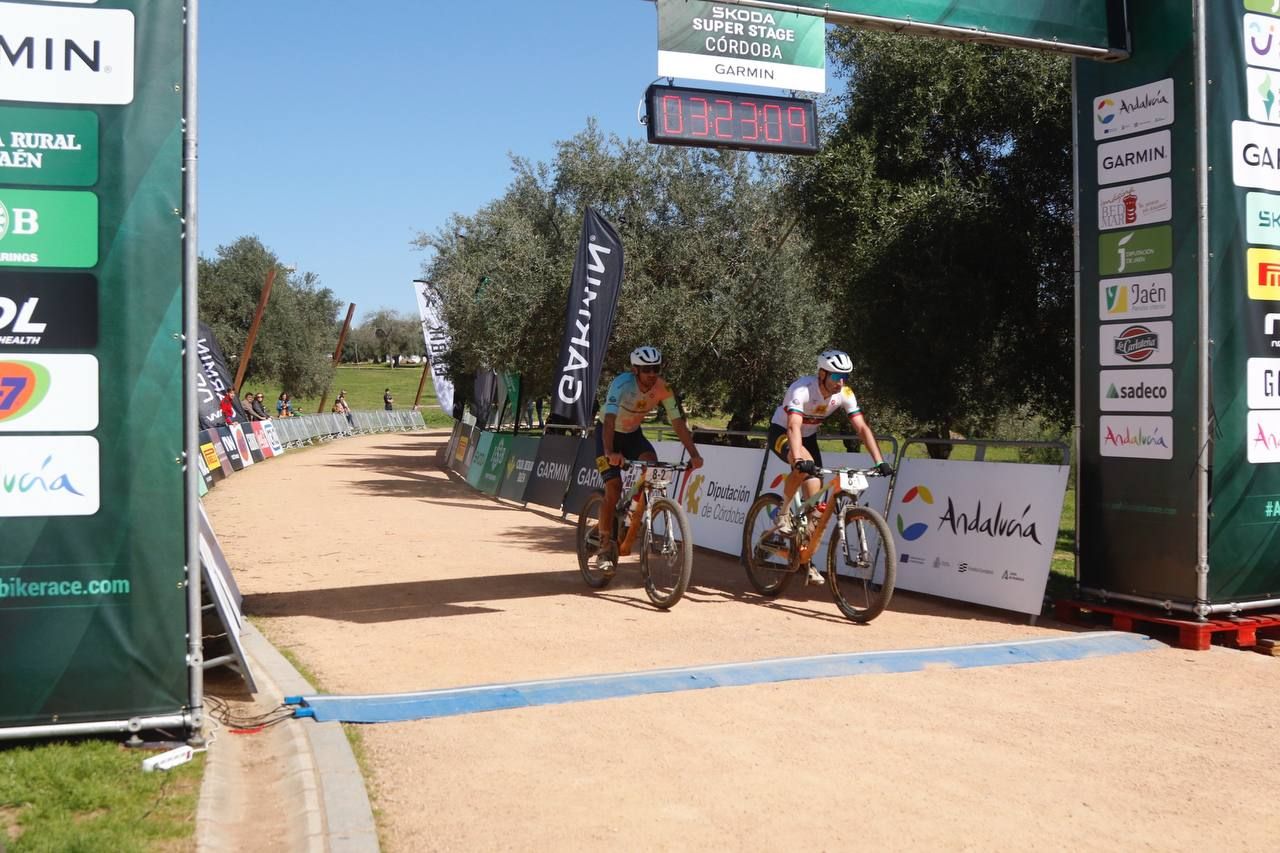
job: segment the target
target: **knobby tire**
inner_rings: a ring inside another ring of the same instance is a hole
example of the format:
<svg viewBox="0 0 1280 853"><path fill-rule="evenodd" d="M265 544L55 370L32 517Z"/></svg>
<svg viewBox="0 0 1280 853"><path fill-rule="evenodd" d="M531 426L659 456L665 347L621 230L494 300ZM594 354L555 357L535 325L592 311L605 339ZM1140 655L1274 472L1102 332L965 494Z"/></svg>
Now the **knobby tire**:
<svg viewBox="0 0 1280 853"><path fill-rule="evenodd" d="M853 506L846 509L841 520L841 527L833 531L828 551L827 580L834 599L842 614L855 622L866 623L880 615L890 602L895 586L897 561L893 537L887 523L879 513L865 506ZM871 553L864 556L871 562L870 578L864 579L839 575L838 568L844 567L848 573L850 567L845 565L846 549L858 549L856 525L859 521L869 525L881 540L878 552L871 546ZM841 548L840 539L841 528L846 533L846 544Z"/></svg>
<svg viewBox="0 0 1280 853"><path fill-rule="evenodd" d="M668 497L653 497L651 504L651 524L641 531L640 561L647 594L654 605L667 610L678 602L687 589L691 576L693 547L688 518L680 506ZM655 571L653 564L660 561L672 563ZM674 543L669 536L673 529L676 535ZM675 550L668 552L668 545Z"/></svg>
<svg viewBox="0 0 1280 853"><path fill-rule="evenodd" d="M765 532L776 524L777 512L781 511L782 499L778 494L766 493L759 496L749 509L744 525L743 542L743 560L749 582L763 596L776 597L785 589L794 575L787 562L778 562L781 558L764 550L759 541ZM762 517L764 522L757 533L757 523ZM793 539L790 547L796 547ZM771 555L774 562L770 562Z"/></svg>
<svg viewBox="0 0 1280 853"><path fill-rule="evenodd" d="M588 536L596 532L599 522L600 510L604 500L603 492L597 491L588 496L579 513L576 536L577 555L580 571L586 583L592 588L599 589L608 585L616 573L616 564L612 573L606 573L598 569L595 562L598 549L591 547L588 541ZM615 530L619 527L615 516ZM612 539L616 547L617 541L616 536Z"/></svg>

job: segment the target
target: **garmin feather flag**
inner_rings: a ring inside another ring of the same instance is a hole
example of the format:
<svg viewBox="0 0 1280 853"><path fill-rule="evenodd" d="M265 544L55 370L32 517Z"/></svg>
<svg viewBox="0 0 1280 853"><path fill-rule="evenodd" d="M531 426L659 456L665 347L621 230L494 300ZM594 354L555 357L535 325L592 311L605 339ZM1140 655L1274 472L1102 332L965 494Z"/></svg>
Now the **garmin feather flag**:
<svg viewBox="0 0 1280 853"><path fill-rule="evenodd" d="M585 212L581 237L572 273L565 325L552 395L552 413L563 423L586 427L592 422L594 400L611 331L623 275L623 251L621 242L614 228L592 207Z"/></svg>

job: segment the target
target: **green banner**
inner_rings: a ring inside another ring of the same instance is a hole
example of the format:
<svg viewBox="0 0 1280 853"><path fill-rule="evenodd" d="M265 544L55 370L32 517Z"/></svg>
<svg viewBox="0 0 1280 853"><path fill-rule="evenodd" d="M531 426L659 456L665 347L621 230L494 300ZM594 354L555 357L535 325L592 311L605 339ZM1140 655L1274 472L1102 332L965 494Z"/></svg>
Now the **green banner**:
<svg viewBox="0 0 1280 853"><path fill-rule="evenodd" d="M29 185L90 186L97 182L99 162L97 113L86 110L58 110L0 107L0 184Z"/></svg>
<svg viewBox="0 0 1280 853"><path fill-rule="evenodd" d="M495 433L488 431L480 431L475 438L474 449L466 475L467 482L474 487L479 488L491 447L492 447Z"/></svg>
<svg viewBox="0 0 1280 853"><path fill-rule="evenodd" d="M1280 597L1280 393L1276 381L1280 367L1280 249L1280 193L1276 193L1274 140L1280 137L1275 106L1275 69L1280 63L1280 19L1274 0L1246 0L1242 3L1207 3L1207 72L1214 85L1208 104L1208 148L1210 164L1210 338L1213 342L1211 389L1216 428L1212 459L1209 571L1210 601L1242 601Z"/></svg>
<svg viewBox="0 0 1280 853"><path fill-rule="evenodd" d="M97 359L98 401L81 397L80 406L95 406L90 429L0 437L0 650L0 726L85 722L182 713L189 701L183 453L181 164L184 33L182 5L159 0L103 0L59 5L6 2L0 33L9 39L34 33L61 46L51 68L31 66L0 50L0 200L9 213L0 253L39 255L38 261L2 262L0 298L11 300L17 311L0 311L6 359L48 347ZM23 416L34 419L59 400L58 387L85 375L81 360L49 363L49 393ZM75 267L77 271L44 271L45 266Z"/></svg>
<svg viewBox="0 0 1280 853"><path fill-rule="evenodd" d="M1124 0L787 0L778 4L790 9L805 8L827 16L829 21L840 23L843 16L865 16L886 21L886 27L894 22L918 25L934 25L974 31L974 35L1001 36L1049 41L1061 46L1069 45L1108 50L1126 50L1124 27Z"/></svg>
<svg viewBox="0 0 1280 853"><path fill-rule="evenodd" d="M493 495L497 493L503 479L506 469L506 465L513 446L513 434L500 433L495 435L490 445L484 467L479 479L479 487L483 492Z"/></svg>
<svg viewBox="0 0 1280 853"><path fill-rule="evenodd" d="M0 185L0 266L86 268L95 266L98 259L98 199L94 192L11 189Z"/></svg>
<svg viewBox="0 0 1280 853"><path fill-rule="evenodd" d="M1202 439L1197 433L1197 220L1195 115L1191 8L1184 0L1130 0L1135 49L1129 61L1112 63L1076 60L1076 164L1078 189L1080 354L1079 571L1084 587L1155 598L1195 601L1198 506L1195 480ZM1157 209L1168 224L1132 228Z"/></svg>
<svg viewBox="0 0 1280 853"><path fill-rule="evenodd" d="M1099 236L1098 241L1099 272L1103 275L1134 275L1168 269L1172 262L1172 229L1168 225L1144 229L1106 233Z"/></svg>

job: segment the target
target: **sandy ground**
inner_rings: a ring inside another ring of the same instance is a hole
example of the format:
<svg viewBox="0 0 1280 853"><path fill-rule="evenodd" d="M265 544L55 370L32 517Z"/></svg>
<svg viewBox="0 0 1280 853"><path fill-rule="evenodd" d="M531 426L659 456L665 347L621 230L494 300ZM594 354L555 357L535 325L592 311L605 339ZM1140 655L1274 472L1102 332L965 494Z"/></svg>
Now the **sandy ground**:
<svg viewBox="0 0 1280 853"><path fill-rule="evenodd" d="M1164 646L1156 651L1076 662L865 676L664 694L362 727L370 771L368 783L385 849L742 849L1205 850L1280 849L1280 659L1222 648L1197 653ZM480 494L436 464L442 434L363 436L291 454L236 475L208 495L205 504L252 613L276 646L294 652L332 694L387 692L823 653L934 646L1064 636L1075 628L904 593L869 627L842 619L825 589L794 586L775 603L753 595L736 560L698 551L690 591L671 612L656 611L647 602L633 561L625 560L611 588L592 592L577 575L572 526L550 511L505 504Z"/></svg>

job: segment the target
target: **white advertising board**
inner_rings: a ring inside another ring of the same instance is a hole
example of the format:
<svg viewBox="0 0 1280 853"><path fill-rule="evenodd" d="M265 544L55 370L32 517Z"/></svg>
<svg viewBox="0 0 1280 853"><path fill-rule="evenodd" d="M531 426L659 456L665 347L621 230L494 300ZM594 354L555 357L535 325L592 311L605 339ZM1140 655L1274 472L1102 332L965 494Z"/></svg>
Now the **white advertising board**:
<svg viewBox="0 0 1280 853"><path fill-rule="evenodd" d="M914 591L1031 614L1041 612L1067 481L1068 467L1058 466L922 459L904 459L899 469L893 503L887 516L898 550L897 588Z"/></svg>
<svg viewBox="0 0 1280 853"><path fill-rule="evenodd" d="M1123 136L1135 132L1172 124L1174 120L1174 82L1171 77L1121 91L1102 95L1094 98L1094 140Z"/></svg>
<svg viewBox="0 0 1280 853"><path fill-rule="evenodd" d="M712 445L699 445L704 461L703 467L687 476L681 483L675 496L688 515L695 545L734 555L740 554L745 517L755 497L764 449L737 448Z"/></svg>
<svg viewBox="0 0 1280 853"><path fill-rule="evenodd" d="M0 491L0 517L76 516L97 514L100 506L100 466L98 440L90 436L39 436L0 436L0 479L5 485Z"/></svg>
<svg viewBox="0 0 1280 853"><path fill-rule="evenodd" d="M1103 186L1119 182L1125 182L1168 173L1171 169L1171 131L1165 130L1101 144L1096 150L1098 185Z"/></svg>

